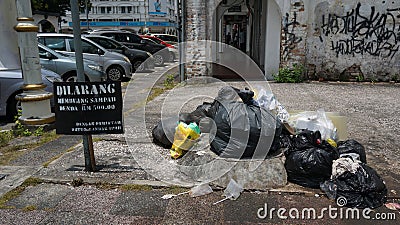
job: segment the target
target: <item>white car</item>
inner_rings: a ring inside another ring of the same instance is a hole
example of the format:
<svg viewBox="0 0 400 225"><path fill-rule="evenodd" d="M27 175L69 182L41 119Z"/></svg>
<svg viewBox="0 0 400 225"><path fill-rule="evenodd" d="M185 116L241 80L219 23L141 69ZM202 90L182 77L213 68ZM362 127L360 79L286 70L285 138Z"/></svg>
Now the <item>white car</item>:
<svg viewBox="0 0 400 225"><path fill-rule="evenodd" d="M60 75L64 81L73 82L77 81L77 70L76 61L75 57L70 56L62 53L59 53L39 43L38 48L39 46L39 54L41 66L46 69L50 70ZM83 61L85 80L88 81L101 81L106 80L106 75L102 67L94 62L89 60L85 60Z"/></svg>
<svg viewBox="0 0 400 225"><path fill-rule="evenodd" d="M131 78L132 74L132 65L128 58L121 54L114 52L110 51L106 49L94 42L86 38L82 37L82 44L83 58L86 59L91 60L102 66L106 72L108 80L118 81L125 77ZM73 35L71 34L45 33L38 33L38 42L58 52L64 53L73 57L75 54Z"/></svg>

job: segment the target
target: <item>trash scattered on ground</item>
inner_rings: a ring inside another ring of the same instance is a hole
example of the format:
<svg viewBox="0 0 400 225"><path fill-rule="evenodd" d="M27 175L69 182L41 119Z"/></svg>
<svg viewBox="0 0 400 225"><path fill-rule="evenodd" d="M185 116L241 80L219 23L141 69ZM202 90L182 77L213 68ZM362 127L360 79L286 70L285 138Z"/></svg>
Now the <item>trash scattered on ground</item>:
<svg viewBox="0 0 400 225"><path fill-rule="evenodd" d="M338 149L340 156L339 155L340 158L349 157L353 158L355 160L359 160L364 163L366 164L367 163L365 149L360 143L355 140L349 139L351 140L342 141L338 142Z"/></svg>
<svg viewBox="0 0 400 225"><path fill-rule="evenodd" d="M332 164L334 160L338 159L339 155L336 149L324 140L321 140L321 135L318 130L315 132L306 130L290 138L291 142L290 146L285 153L286 158L285 163L285 167L287 172L288 180L289 181L302 186L313 188L319 188L321 183L330 178L332 170Z"/></svg>
<svg viewBox="0 0 400 225"><path fill-rule="evenodd" d="M152 131L153 141L156 144L164 148L170 149L172 146L172 144L176 128L178 123L175 118L168 118L159 121Z"/></svg>
<svg viewBox="0 0 400 225"><path fill-rule="evenodd" d="M203 184L196 186L190 189L189 194L191 197L196 197L205 195L209 194L213 192L212 188L208 185L210 184Z"/></svg>
<svg viewBox="0 0 400 225"><path fill-rule="evenodd" d="M188 191L184 192L176 194L167 194L162 196L161 198L164 199L170 199L177 196L185 194L187 194L191 191Z"/></svg>
<svg viewBox="0 0 400 225"><path fill-rule="evenodd" d="M330 199L336 199L339 206L363 208L375 208L383 205L387 198L387 190L384 182L374 169L367 166L365 148L355 140L347 140L347 129L343 117L336 113L327 113L322 109L289 114L283 105L278 102L272 93L260 88L254 91L227 86L220 89L217 96L212 103L205 102L190 113L180 113L178 121L171 119L160 121L152 131L154 142L159 145L170 149L171 157L175 159L179 158L195 144L201 133L213 133L213 138L210 144L212 151L221 157L242 159L247 158L265 158L280 150L284 149L286 173L290 182L312 188L321 188ZM225 198L215 203L217 204L228 199L236 200L244 189L232 179L224 191ZM192 196L200 196L213 192L208 184L193 187L190 191L174 195L170 194L162 197L166 199L188 193ZM394 210L400 207L398 203L388 203L384 206ZM202 156L205 151L197 151L195 155ZM318 193L314 197L321 197ZM390 192L396 194L396 190Z"/></svg>
<svg viewBox="0 0 400 225"><path fill-rule="evenodd" d="M337 141L337 130L333 123L327 116L323 109L320 109L315 112L313 111L302 112L296 115L291 116L289 119L289 125L293 127L297 130L302 130L319 131L323 140L331 139Z"/></svg>
<svg viewBox="0 0 400 225"><path fill-rule="evenodd" d="M183 123L185 122L180 122L177 127L175 132L173 144L171 148L170 153L172 158L176 159L184 155L196 142L196 141L200 136L200 129L197 124L193 122L189 124Z"/></svg>
<svg viewBox="0 0 400 225"><path fill-rule="evenodd" d="M166 194L161 197L163 199L170 199L177 196L181 195L188 194L192 197L196 197L206 195L212 193L213 191L209 184L201 184L192 188L188 191L176 194Z"/></svg>
<svg viewBox="0 0 400 225"><path fill-rule="evenodd" d="M400 210L400 204L398 203L387 203L386 202L385 207L392 210Z"/></svg>
<svg viewBox="0 0 400 225"><path fill-rule="evenodd" d="M258 105L275 113L278 119L283 123L287 123L290 116L288 112L285 108L275 97L272 92L266 90L262 88L258 88L260 89L256 91L256 96L255 98Z"/></svg>
<svg viewBox="0 0 400 225"><path fill-rule="evenodd" d="M254 92L248 89L239 89L229 86L225 86L219 90L218 95L212 103L205 102L197 107L196 110L190 113L180 113L178 122L171 119L160 121L154 128L152 132L154 143L166 148L170 148L171 157L176 159L184 155L185 151L188 151L193 144L195 134L185 135L182 123L187 124L196 123L198 126L203 121L203 125L200 130L202 132L210 132L211 124L209 120L213 120L215 127L215 136L211 142L211 150L219 156L227 158L266 158L269 153L271 154L277 152L280 148L280 136L283 126L279 119L277 119L275 114L269 111L270 107L259 107L257 102L254 98ZM274 100L274 109L276 109L278 102ZM170 133L176 132L173 139ZM186 136L192 139L182 139ZM264 98L263 105L267 104ZM171 143L172 140L177 143L178 144ZM182 146L188 143L188 147ZM283 111L283 106L279 104ZM285 114L285 111L280 112Z"/></svg>
<svg viewBox="0 0 400 225"><path fill-rule="evenodd" d="M224 191L223 195L225 198L214 203L213 204L215 205L224 201L228 199L235 200L238 198L243 190L243 186L239 185L235 180L231 179L226 188Z"/></svg>
<svg viewBox="0 0 400 225"><path fill-rule="evenodd" d="M254 93L248 90L239 90L228 87L223 89L219 92L218 96L211 107L210 117L214 119L217 129L215 137L211 143L211 150L218 155L225 158L266 158L269 152L275 152L280 148L279 137L282 129L282 125L278 119L270 112L264 108L260 108L253 99ZM236 93L239 95L242 101L235 101L230 98Z"/></svg>
<svg viewBox="0 0 400 225"><path fill-rule="evenodd" d="M340 201L340 206L363 208L369 208L373 209L381 206L387 201L387 190L384 182L374 169L359 161L353 162L359 164L359 167L349 163L350 158L340 158L338 161L333 163L333 171L331 179L326 181L321 185L321 189L325 192L330 199L336 199L339 206L339 199ZM347 172L343 170L347 168Z"/></svg>

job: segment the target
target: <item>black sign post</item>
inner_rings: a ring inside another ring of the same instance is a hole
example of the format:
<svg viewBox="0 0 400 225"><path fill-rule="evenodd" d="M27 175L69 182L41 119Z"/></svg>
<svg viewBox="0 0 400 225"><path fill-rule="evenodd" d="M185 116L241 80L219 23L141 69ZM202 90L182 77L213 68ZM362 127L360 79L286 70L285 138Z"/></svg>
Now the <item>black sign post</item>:
<svg viewBox="0 0 400 225"><path fill-rule="evenodd" d="M84 141L84 147L87 143L90 146L92 134L117 134L124 133L123 125L122 106L122 98L121 83L116 81L108 81L104 82L54 82L54 94L56 122L56 134L79 135L89 136L88 140ZM94 171L95 167L93 147L85 154L85 163L90 171Z"/></svg>

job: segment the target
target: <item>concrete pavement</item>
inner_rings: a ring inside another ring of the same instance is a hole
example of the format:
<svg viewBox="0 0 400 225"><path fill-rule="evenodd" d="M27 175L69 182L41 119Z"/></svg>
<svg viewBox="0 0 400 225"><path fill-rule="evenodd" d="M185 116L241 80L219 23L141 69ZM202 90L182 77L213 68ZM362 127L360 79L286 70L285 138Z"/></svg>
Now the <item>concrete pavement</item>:
<svg viewBox="0 0 400 225"><path fill-rule="evenodd" d="M94 173L84 172L84 158L79 136L63 136L52 142L30 151L13 161L6 167L1 167L1 174L7 174L0 182L0 191L3 196L8 191L16 188L29 176L41 179L43 183L26 187L21 193L4 204L11 209L0 209L0 224L366 224L395 224L397 220L378 220L377 215L395 215L400 218L400 213L381 207L369 215L375 219L359 218L332 218L326 213L319 219L301 218L302 209L314 207L319 217L324 207L337 207L335 203L323 196L320 190L307 189L291 184L267 191L247 190L235 201L228 200L216 205L212 204L221 199L223 191L216 186L212 194L193 198L187 195L181 195L168 200L160 198L165 194L182 192L189 189L176 188L156 178L166 178L158 171L143 170L146 151L158 152L163 160L170 162L168 151L152 144L149 133L161 116L166 117L174 116L179 111L192 111L198 105L215 97L220 87L227 84L219 82L208 83L196 82L178 87L145 104L145 100L151 87L161 83L156 81L163 72L160 70L153 73L141 73L136 75L125 91L124 105L126 135L95 135L97 140L94 144L95 154L98 171ZM398 155L400 143L398 128L400 104L398 100L389 96L400 96L400 88L394 85L305 83L303 84L271 84L271 89L283 105L290 110L315 110L322 107L326 110L344 113L348 118L349 137L360 141L366 148L369 165L378 171L386 182L389 192L390 201L398 201L400 176ZM290 209L295 208L301 212L298 218L280 218L276 212L278 208ZM232 82L228 84L241 88L252 84L241 82ZM46 167L42 164L61 154L61 156ZM144 155L138 158L138 151ZM270 213L271 208L276 208Z"/></svg>

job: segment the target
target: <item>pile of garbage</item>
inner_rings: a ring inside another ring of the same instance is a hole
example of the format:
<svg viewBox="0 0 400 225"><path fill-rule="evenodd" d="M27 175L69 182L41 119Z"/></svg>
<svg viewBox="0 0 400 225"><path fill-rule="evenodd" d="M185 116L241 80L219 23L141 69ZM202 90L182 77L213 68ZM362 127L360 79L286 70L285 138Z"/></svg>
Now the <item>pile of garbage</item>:
<svg viewBox="0 0 400 225"><path fill-rule="evenodd" d="M175 121L170 118L162 120L155 126L152 132L154 143L166 148L170 149L172 159L177 159L183 156L196 142L202 133L206 133L213 132L215 135L210 144L211 150L220 157L241 159L252 158L263 159L280 149L280 136L282 132L282 122L277 115L270 110L270 105L267 105L265 99L269 98L266 93L259 95L259 102L254 97L254 92L248 89L241 90L230 86L227 86L220 89L218 95L212 103L205 102L197 107L196 110L190 113L183 113L179 115L179 121ZM273 109L280 107L279 115L283 117L288 114L280 104L275 99ZM207 125L207 121L214 121L216 130L211 130L212 125Z"/></svg>
<svg viewBox="0 0 400 225"><path fill-rule="evenodd" d="M323 110L300 113L291 117L283 105L278 102L272 93L261 89L257 91L257 95L249 89L239 89L228 86L219 90L218 95L212 103L205 102L190 113L180 113L178 122L171 118L161 120L152 131L154 142L159 145L169 149L172 158L177 159L181 157L195 145L202 133L208 133L212 132L215 134L210 144L210 150L220 157L240 159L264 159L272 154L283 151L285 158L284 165L287 173L288 181L308 188L320 188L330 199L341 200L346 200L341 206L364 208L376 208L381 206L387 201L387 191L385 183L375 170L367 165L366 155L364 147L355 140L338 141L338 132L336 128ZM214 128L209 122L214 122Z"/></svg>

